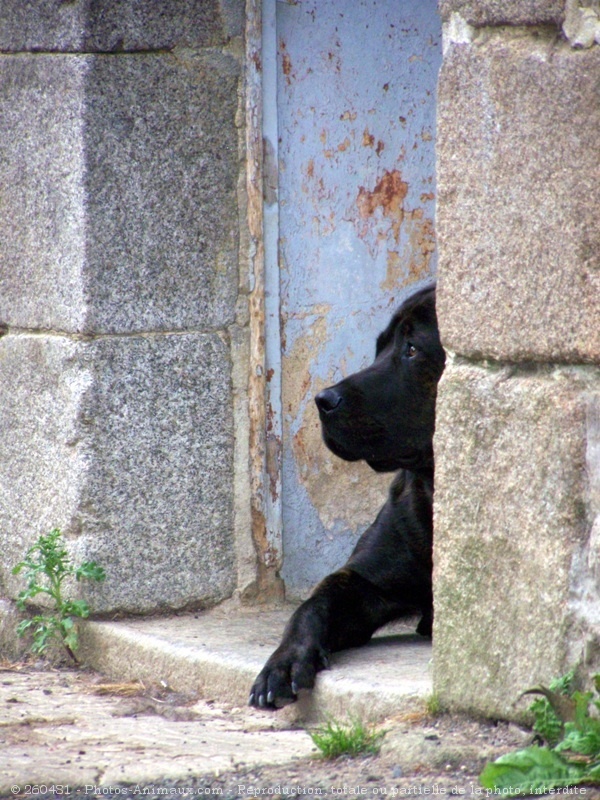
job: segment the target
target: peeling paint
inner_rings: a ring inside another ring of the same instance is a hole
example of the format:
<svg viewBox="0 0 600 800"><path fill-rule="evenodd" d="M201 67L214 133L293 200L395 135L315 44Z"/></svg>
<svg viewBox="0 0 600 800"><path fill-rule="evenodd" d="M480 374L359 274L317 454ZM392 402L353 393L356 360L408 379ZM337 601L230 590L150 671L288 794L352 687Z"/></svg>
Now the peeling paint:
<svg viewBox="0 0 600 800"><path fill-rule="evenodd" d="M299 430L292 439L292 447L300 481L318 514L325 529L331 529L338 523L351 524L355 531L373 522L374 509L379 509L385 500L390 480L389 475L378 475L362 462L346 464L327 451L321 440L320 425L315 411L313 419ZM335 494L333 497L331 486L335 484ZM323 388L326 382L322 385L314 389Z"/></svg>
<svg viewBox="0 0 600 800"><path fill-rule="evenodd" d="M324 379L313 377L310 366L331 340L326 314L330 309L320 307L320 313L296 342L286 358L289 377L285 387L283 405L287 416L286 435L292 443L292 449L299 479L325 528L329 529L342 520L352 519L355 529L372 521L373 510L379 507L385 499L390 476L379 476L363 463L348 464L335 457L322 443L320 423L313 399L316 394L339 377L332 372ZM332 502L331 488L335 484L335 502ZM298 409L302 409L301 415L297 416Z"/></svg>
<svg viewBox="0 0 600 800"><path fill-rule="evenodd" d="M441 54L441 30L435 0L357 0L340 11L337 0L304 0L296 6L278 2L278 68L280 276L282 363L282 504L284 560L281 573L291 594L302 591L339 564L357 537L373 519L384 498L390 476L378 476L365 465L345 463L331 454L323 445L314 397L319 390L372 361L376 335L385 325L394 306L406 296L415 281L424 281L435 269L435 192L434 173L435 89Z"/></svg>

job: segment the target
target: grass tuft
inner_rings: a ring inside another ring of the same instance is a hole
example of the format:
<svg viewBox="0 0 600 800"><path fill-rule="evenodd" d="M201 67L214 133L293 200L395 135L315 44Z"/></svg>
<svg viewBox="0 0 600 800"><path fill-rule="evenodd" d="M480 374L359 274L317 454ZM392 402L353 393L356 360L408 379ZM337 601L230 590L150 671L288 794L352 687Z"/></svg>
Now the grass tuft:
<svg viewBox="0 0 600 800"><path fill-rule="evenodd" d="M333 759L343 756L355 757L361 755L373 755L379 752L386 731L375 731L360 720L353 720L348 723L341 723L334 720L328 720L326 724L309 733L313 742L319 750L322 756L327 759Z"/></svg>
<svg viewBox="0 0 600 800"><path fill-rule="evenodd" d="M441 714L442 710L440 700L438 694L433 693L426 699L426 708L429 715L435 717Z"/></svg>

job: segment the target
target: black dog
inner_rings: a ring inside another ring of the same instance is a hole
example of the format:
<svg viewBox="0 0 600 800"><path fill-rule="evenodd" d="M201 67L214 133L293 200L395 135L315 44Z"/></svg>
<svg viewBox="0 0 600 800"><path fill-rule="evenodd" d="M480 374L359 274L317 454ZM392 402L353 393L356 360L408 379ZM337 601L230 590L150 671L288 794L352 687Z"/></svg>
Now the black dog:
<svg viewBox="0 0 600 800"><path fill-rule="evenodd" d="M445 354L439 339L435 308L435 288L418 291L401 306L377 341L374 364L319 393L315 399L320 416L324 441L331 451L347 461L363 459L376 471L398 471L392 483L387 501L374 522L361 537L345 567L325 578L291 617L280 644L254 682L249 699L250 705L276 709L295 700L299 690L313 688L317 672L327 667L330 652L365 644L377 629L393 619L416 614L422 615L416 632L430 637L433 618L432 576L432 507L434 468L432 441L434 432L437 385L444 368Z"/></svg>

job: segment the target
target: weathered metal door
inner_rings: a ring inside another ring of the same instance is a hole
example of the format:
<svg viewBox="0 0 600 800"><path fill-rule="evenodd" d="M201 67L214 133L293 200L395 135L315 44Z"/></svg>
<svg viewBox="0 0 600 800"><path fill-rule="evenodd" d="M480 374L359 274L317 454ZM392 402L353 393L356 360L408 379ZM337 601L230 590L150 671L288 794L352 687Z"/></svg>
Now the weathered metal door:
<svg viewBox="0 0 600 800"><path fill-rule="evenodd" d="M272 350L281 349L279 412L282 437L282 476L283 576L288 594L302 596L321 577L342 564L359 535L373 519L384 498L391 476L378 476L365 465L344 463L329 453L321 442L319 422L313 399L319 390L372 361L376 335L385 325L392 311L415 287L429 281L435 270L435 90L441 55L441 25L434 0L264 0L265 29L277 51L273 98L265 97L265 147L276 156L278 168L278 203L270 202L270 224L278 226L278 257L266 265L271 295L279 293L279 326L271 324L268 334Z"/></svg>

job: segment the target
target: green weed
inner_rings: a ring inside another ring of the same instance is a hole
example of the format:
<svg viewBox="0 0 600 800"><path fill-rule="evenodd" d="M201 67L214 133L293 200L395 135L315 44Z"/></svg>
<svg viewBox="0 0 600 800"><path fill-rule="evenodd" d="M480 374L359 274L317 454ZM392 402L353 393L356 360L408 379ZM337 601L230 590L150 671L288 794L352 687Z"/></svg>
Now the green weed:
<svg viewBox="0 0 600 800"><path fill-rule="evenodd" d="M429 715L435 717L442 713L442 709L439 697L436 693L432 693L426 700L426 708Z"/></svg>
<svg viewBox="0 0 600 800"><path fill-rule="evenodd" d="M28 632L33 634L32 652L39 655L44 654L52 642L57 642L63 646L71 658L76 662L75 652L78 647L78 640L75 618L88 618L90 610L85 600L73 600L63 597L66 578L74 577L77 581L86 580L104 581L105 577L104 569L93 562L84 562L77 568L71 562L63 542L60 530L55 528L46 536L41 536L38 540L27 552L24 560L15 566L12 571L15 576L24 571L28 587L18 595L17 604L21 610L25 610L27 601L34 600L39 594L46 594L52 601L52 608L20 623L17 627L18 636L25 636Z"/></svg>
<svg viewBox="0 0 600 800"><path fill-rule="evenodd" d="M556 789L587 783L600 782L600 675L594 676L594 690L583 693L572 689L573 681L573 671L552 683L549 688L539 686L524 693L542 695L529 707L535 718L534 729L545 742L545 746L533 746L502 756L493 763L488 763L479 778L485 788L502 792L503 796L512 796L544 793Z"/></svg>
<svg viewBox="0 0 600 800"><path fill-rule="evenodd" d="M559 714L555 711L551 702L544 694L543 686L537 691L542 695L531 704L529 710L534 716L533 730L537 733L544 742L551 746L557 745L564 733L564 723ZM548 689L554 697L554 705L561 702L569 703L568 699L573 692L574 670L571 670L565 675L551 682ZM558 701L560 696L567 697L567 701Z"/></svg>
<svg viewBox="0 0 600 800"><path fill-rule="evenodd" d="M345 724L329 719L325 725L309 733L313 742L320 751L322 756L327 759L334 759L344 755L352 757L360 755L375 754L379 752L382 740L385 735L385 731L375 731L358 719Z"/></svg>

